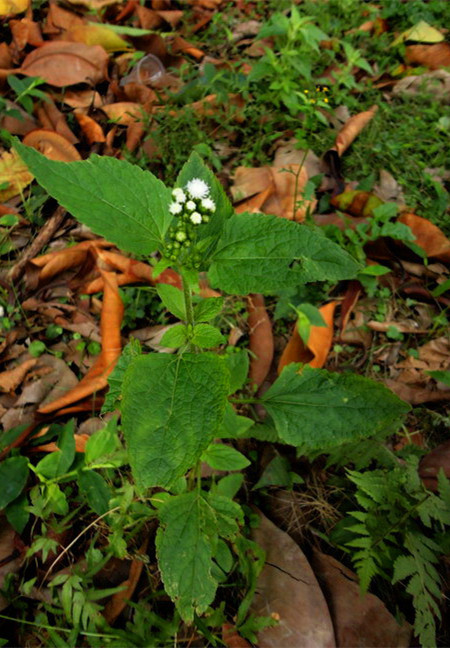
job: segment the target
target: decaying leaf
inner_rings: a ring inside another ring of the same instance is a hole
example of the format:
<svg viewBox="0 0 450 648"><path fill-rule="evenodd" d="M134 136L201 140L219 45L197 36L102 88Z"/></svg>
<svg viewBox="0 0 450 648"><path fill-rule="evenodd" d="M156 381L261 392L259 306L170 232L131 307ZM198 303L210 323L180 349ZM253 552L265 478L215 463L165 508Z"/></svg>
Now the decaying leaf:
<svg viewBox="0 0 450 648"><path fill-rule="evenodd" d="M438 491L438 483L437 479L439 471L442 469L446 477L450 479L450 441L445 441L439 445L421 459L419 466L419 475L427 488L434 491Z"/></svg>
<svg viewBox="0 0 450 648"><path fill-rule="evenodd" d="M66 35L66 39L69 41L83 43L90 46L100 45L106 52L113 52L124 51L132 49L132 45L106 26L102 25L86 24L88 25L79 25L70 30Z"/></svg>
<svg viewBox="0 0 450 648"><path fill-rule="evenodd" d="M450 74L448 71L439 69L431 72L420 75L408 75L396 83L392 90L393 94L398 95L417 95L425 92L429 93L436 99L440 100L446 104L450 103Z"/></svg>
<svg viewBox="0 0 450 648"><path fill-rule="evenodd" d="M4 151L0 158L0 184L6 183L9 185L4 189L0 189L0 202L4 202L17 195L27 186L32 182L33 176L29 171L25 164L13 148L10 152Z"/></svg>
<svg viewBox="0 0 450 648"><path fill-rule="evenodd" d="M11 369L0 373L0 391L11 392L15 390L22 382L29 370L36 364L37 360L36 358L31 358Z"/></svg>
<svg viewBox="0 0 450 648"><path fill-rule="evenodd" d="M107 74L108 55L104 49L98 45L90 46L83 43L73 43L62 41L46 43L28 54L18 72L27 76L40 77L52 86L61 87L82 83L95 84L105 79Z"/></svg>
<svg viewBox="0 0 450 648"><path fill-rule="evenodd" d="M278 365L278 373L280 373L285 366L293 362L300 362L308 364L314 368L320 368L324 366L333 341L333 322L334 312L338 302L333 301L319 308L320 312L327 326L325 327L311 326L309 339L306 346L298 333L297 323L294 326L292 334L283 352Z"/></svg>
<svg viewBox="0 0 450 648"><path fill-rule="evenodd" d="M279 620L279 625L260 632L258 636L258 647L263 648L280 648L280 646L301 646L315 648L332 648L336 646L333 627L328 607L320 587L306 558L298 545L291 539L289 535L278 528L260 512L260 525L253 533L253 538L266 552L266 563L258 579L256 592L251 610L258 616L276 616Z"/></svg>
<svg viewBox="0 0 450 648"><path fill-rule="evenodd" d="M369 646L373 648L406 648L410 645L411 627L406 623L400 626L381 600L369 592L362 596L356 574L332 557L315 550L313 555L312 566L326 598L333 623L337 645L343 648L359 648L363 646Z"/></svg>

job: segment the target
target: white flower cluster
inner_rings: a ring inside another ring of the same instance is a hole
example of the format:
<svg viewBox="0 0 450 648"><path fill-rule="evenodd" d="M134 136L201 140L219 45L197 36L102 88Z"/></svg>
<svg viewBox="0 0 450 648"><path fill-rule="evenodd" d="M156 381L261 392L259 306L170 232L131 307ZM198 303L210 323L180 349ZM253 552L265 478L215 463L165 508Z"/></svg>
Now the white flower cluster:
<svg viewBox="0 0 450 648"><path fill-rule="evenodd" d="M206 182L199 178L192 178L186 185L185 189L176 188L171 192L174 200L169 206L169 210L172 215L181 217L181 219L194 225L198 225L209 222L210 214L214 213L216 208L215 202L209 197L210 189Z"/></svg>

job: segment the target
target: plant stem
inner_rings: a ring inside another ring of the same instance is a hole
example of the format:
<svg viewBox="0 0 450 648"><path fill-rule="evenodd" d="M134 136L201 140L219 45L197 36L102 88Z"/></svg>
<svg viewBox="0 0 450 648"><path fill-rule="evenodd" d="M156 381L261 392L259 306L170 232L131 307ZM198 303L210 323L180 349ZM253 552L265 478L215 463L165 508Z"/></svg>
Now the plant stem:
<svg viewBox="0 0 450 648"><path fill-rule="evenodd" d="M182 283L184 296L186 315L186 321L187 325L194 326L194 318L191 288L190 290L189 284L182 272L181 274L182 278Z"/></svg>
<svg viewBox="0 0 450 648"><path fill-rule="evenodd" d="M261 399L251 398L231 398L228 400L232 403L239 404L250 404L261 403Z"/></svg>
<svg viewBox="0 0 450 648"><path fill-rule="evenodd" d="M296 172L295 181L294 194L293 217L294 222L295 220L295 216L297 208L297 204L301 201L297 201L297 196L299 179L305 161L309 150L310 149L306 148L297 173Z"/></svg>

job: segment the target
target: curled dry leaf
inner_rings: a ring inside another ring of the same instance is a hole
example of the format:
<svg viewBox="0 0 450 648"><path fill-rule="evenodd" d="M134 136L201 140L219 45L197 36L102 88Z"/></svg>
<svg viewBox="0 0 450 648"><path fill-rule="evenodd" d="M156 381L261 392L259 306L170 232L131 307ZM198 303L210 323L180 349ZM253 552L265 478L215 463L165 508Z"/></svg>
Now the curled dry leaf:
<svg viewBox="0 0 450 648"><path fill-rule="evenodd" d="M300 548L289 535L281 530L259 512L261 524L253 533L253 538L266 552L266 563L258 579L256 591L251 610L258 616L275 616L280 619L278 625L261 631L258 635L258 648L278 648L282 646L295 646L313 648L332 648L336 646L333 627L328 607L320 587L306 558Z"/></svg>
<svg viewBox="0 0 450 648"><path fill-rule="evenodd" d="M7 370L0 373L0 391L7 392L13 392L21 383L30 369L35 366L37 359L35 358L30 358L13 369Z"/></svg>
<svg viewBox="0 0 450 648"><path fill-rule="evenodd" d="M401 627L379 598L370 593L361 596L357 575L332 557L315 550L313 555L312 566L327 601L333 623L337 645L346 648L359 648L364 645L373 648L384 648L388 645L392 648L408 648L411 635L411 627L405 622Z"/></svg>
<svg viewBox="0 0 450 648"><path fill-rule="evenodd" d="M405 58L408 63L426 66L431 69L436 69L450 66L450 43L445 42L429 45L411 45L406 47Z"/></svg>
<svg viewBox="0 0 450 648"><path fill-rule="evenodd" d="M33 179L33 175L29 172L28 168L13 148L10 152L4 151L0 158L0 184L6 183L8 186L4 189L0 189L0 202L4 202L21 193L22 190L31 183Z"/></svg>
<svg viewBox="0 0 450 648"><path fill-rule="evenodd" d="M374 209L384 203L379 197L372 193L365 191L350 189L336 195L331 198L331 204L339 209L339 210L344 211L354 216L366 218L372 216Z"/></svg>
<svg viewBox="0 0 450 648"><path fill-rule="evenodd" d="M95 84L105 79L107 75L107 66L109 58L105 50L99 46L90 46L83 43L73 43L62 41L58 41L44 44L27 55L21 67L16 71L26 76L41 77L49 84L58 87L62 87L82 83Z"/></svg>
<svg viewBox="0 0 450 648"><path fill-rule="evenodd" d="M378 110L378 105L373 105L370 109L353 116L346 122L338 134L334 146L331 150L335 150L340 157L347 150L352 143L365 127L372 119Z"/></svg>
<svg viewBox="0 0 450 648"><path fill-rule="evenodd" d="M252 384L260 387L263 383L270 369L273 357L274 347L272 325L266 309L263 296L259 294L250 294L247 299L248 322L249 332L249 347L253 355L250 361L249 377Z"/></svg>
<svg viewBox="0 0 450 648"><path fill-rule="evenodd" d="M83 112L82 113L82 109L76 109L74 112L76 118L84 135L89 143L89 144L100 143L107 141L106 140L102 127L92 118Z"/></svg>
<svg viewBox="0 0 450 648"><path fill-rule="evenodd" d="M107 387L107 377L112 372L121 352L121 343L120 330L123 317L124 307L119 294L115 274L111 272L100 271L104 282L104 295L100 323L102 342L102 349L101 353L93 366L75 388L56 400L40 408L39 413L46 414L61 410Z"/></svg>
<svg viewBox="0 0 450 648"><path fill-rule="evenodd" d="M75 452L85 453L86 444L90 437L90 435L86 434L74 434L75 446ZM40 452L56 452L61 451L55 442L45 444L38 446L34 446L28 450L33 453Z"/></svg>
<svg viewBox="0 0 450 648"><path fill-rule="evenodd" d="M412 213L404 213L399 216L399 221L410 227L413 233L416 237L415 243L424 250L427 256L435 258L445 262L450 261L450 241L439 228L428 220Z"/></svg>
<svg viewBox="0 0 450 648"><path fill-rule="evenodd" d="M362 290L362 286L359 281L353 280L348 283L347 287L341 307L341 315L340 334L342 335L345 331L350 317L357 303Z"/></svg>
<svg viewBox="0 0 450 648"><path fill-rule="evenodd" d="M53 100L47 95L48 99L36 108L36 113L39 119L42 128L53 131L61 135L72 144L77 144L79 140L78 140L70 129L68 125L66 117L57 107Z"/></svg>
<svg viewBox="0 0 450 648"><path fill-rule="evenodd" d="M50 279L57 274L71 268L81 265L90 251L99 248L110 247L114 246L103 239L96 239L82 242L72 247L47 253L38 257L33 258L31 262L35 267L40 268L39 279L40 282Z"/></svg>
<svg viewBox="0 0 450 648"><path fill-rule="evenodd" d="M278 365L278 373L280 373L285 366L293 362L302 362L314 368L320 368L324 366L330 350L333 338L333 322L334 312L338 302L333 301L319 308L320 312L327 326L323 327L311 326L309 339L306 347L298 332L297 324L294 325L293 332L283 352Z"/></svg>
<svg viewBox="0 0 450 648"><path fill-rule="evenodd" d="M51 160L65 162L78 161L82 159L78 151L63 135L53 131L45 129L36 129L28 133L23 139L23 143L34 148Z"/></svg>

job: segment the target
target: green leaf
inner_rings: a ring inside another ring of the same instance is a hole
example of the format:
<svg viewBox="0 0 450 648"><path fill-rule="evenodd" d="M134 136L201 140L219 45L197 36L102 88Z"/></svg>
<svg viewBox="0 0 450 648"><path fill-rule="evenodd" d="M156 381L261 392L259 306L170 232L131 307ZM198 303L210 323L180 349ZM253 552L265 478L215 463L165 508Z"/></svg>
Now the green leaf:
<svg viewBox="0 0 450 648"><path fill-rule="evenodd" d="M85 449L85 458L86 466L93 463L100 459L105 459L110 455L114 454L120 447L120 443L117 431L117 416L113 416L104 428L94 433L87 441Z"/></svg>
<svg viewBox="0 0 450 648"><path fill-rule="evenodd" d="M92 470L86 470L80 472L78 479L78 483L81 491L85 496L90 507L98 515L102 515L109 510L109 501L112 496L111 490L105 480L96 472Z"/></svg>
<svg viewBox="0 0 450 648"><path fill-rule="evenodd" d="M141 354L141 346L139 340L131 338L130 342L125 346L114 369L108 378L109 390L106 395L105 401L102 407L101 413L113 411L118 407L121 395L123 377L127 368L131 362L133 358Z"/></svg>
<svg viewBox="0 0 450 648"><path fill-rule="evenodd" d="M286 458L279 455L276 455L269 463L266 467L260 478L253 488L254 490L270 486L279 486L291 488L292 486L293 480L289 462Z"/></svg>
<svg viewBox="0 0 450 648"><path fill-rule="evenodd" d="M194 178L199 178L206 182L210 188L210 196L216 204L216 211L211 217L209 223L201 226L198 230L198 240L201 241L210 237L211 241L204 252L206 256L210 253L222 231L224 224L233 212L233 207L228 199L222 186L213 173L204 163L199 155L194 151L182 168L177 178L176 186L184 189L188 181Z"/></svg>
<svg viewBox="0 0 450 648"><path fill-rule="evenodd" d="M232 447L218 443L212 443L202 454L201 459L214 469L228 471L240 470L250 465L250 461L242 454Z"/></svg>
<svg viewBox="0 0 450 648"><path fill-rule="evenodd" d="M172 348L178 348L182 346L187 342L188 336L187 332L187 328L185 324L177 324L170 327L164 334L161 339L159 344L163 347Z"/></svg>
<svg viewBox="0 0 450 648"><path fill-rule="evenodd" d="M237 493L240 489L244 480L243 474L239 473L232 473L234 474L227 475L218 481L215 488L215 492L219 495L227 497L230 499L234 498Z"/></svg>
<svg viewBox="0 0 450 648"><path fill-rule="evenodd" d="M307 282L325 280L333 281L355 277L361 266L351 256L335 243L328 239L317 229L270 215L242 213L233 215L225 224L222 236L212 257L212 264L209 271L209 278L212 285L230 293L240 294L276 292L281 289Z"/></svg>
<svg viewBox="0 0 450 648"><path fill-rule="evenodd" d="M327 325L322 316L319 309L311 304L307 303L302 303L297 306L296 310L301 312L305 315L312 326L322 327L326 327Z"/></svg>
<svg viewBox="0 0 450 648"><path fill-rule="evenodd" d="M170 190L151 173L127 162L112 157L92 155L88 160L67 163L50 160L33 149L16 141L14 147L42 187L77 219L89 227L97 234L116 244L120 249L139 254L149 254L157 248L162 250L165 234L172 219L168 209L171 198Z"/></svg>
<svg viewBox="0 0 450 648"><path fill-rule="evenodd" d="M30 514L27 508L29 504L28 499L25 493L22 493L21 495L7 505L5 509L5 513L8 521L17 532L17 533L21 534L29 520Z"/></svg>
<svg viewBox="0 0 450 648"><path fill-rule="evenodd" d="M239 532L239 524L243 524L244 520L243 512L240 506L230 498L217 494L219 493L209 492L207 496L207 501L214 510L216 515L217 527L219 535L224 538L231 539Z"/></svg>
<svg viewBox="0 0 450 648"><path fill-rule="evenodd" d="M222 344L225 340L219 329L209 324L203 323L194 326L193 333L191 340L192 343L202 348L212 348Z"/></svg>
<svg viewBox="0 0 450 648"><path fill-rule="evenodd" d="M236 352L224 356L226 365L230 373L230 380L229 395L233 394L244 387L248 375L249 365L249 360L247 351L245 349L241 349Z"/></svg>
<svg viewBox="0 0 450 648"><path fill-rule="evenodd" d="M210 537L217 538L215 514L198 492L192 492L172 497L159 508L159 514L161 526L157 533L156 544L158 563L165 589L176 605L178 610L184 621L192 622L195 613L201 615L212 602L215 596L217 584L211 573L212 567L212 549Z"/></svg>
<svg viewBox="0 0 450 648"><path fill-rule="evenodd" d="M195 305L194 310L194 321L199 322L207 322L211 320L217 316L221 311L223 307L224 298L220 297L213 297L209 298L203 299Z"/></svg>
<svg viewBox="0 0 450 648"><path fill-rule="evenodd" d="M338 374L305 366L301 374L297 373L300 365L294 363L287 366L262 398L264 406L273 419L278 433L282 440L293 445L302 446L305 450L326 449L347 442L372 436L399 423L410 407L382 384L353 374Z"/></svg>
<svg viewBox="0 0 450 648"><path fill-rule="evenodd" d="M5 459L0 465L0 482L2 486L0 490L0 509L4 508L11 502L17 498L23 489L26 483L28 475L28 463L27 458L20 456Z"/></svg>
<svg viewBox="0 0 450 648"><path fill-rule="evenodd" d="M160 298L167 310L168 310L179 319L185 321L186 319L186 312L183 292L176 287L169 284L160 283L156 285L156 289Z"/></svg>
<svg viewBox="0 0 450 648"><path fill-rule="evenodd" d="M232 404L228 402L226 405L223 420L217 435L218 438L230 438L232 439L254 437L252 433L247 431L254 426L254 420L237 414Z"/></svg>
<svg viewBox="0 0 450 648"><path fill-rule="evenodd" d="M425 372L437 381L438 381L450 386L450 371L441 371L435 370L437 371L427 371Z"/></svg>
<svg viewBox="0 0 450 648"><path fill-rule="evenodd" d="M58 446L59 450L51 453L46 456L35 466L38 473L48 479L53 479L66 473L71 466L75 457L75 440L74 436L75 426L75 420L71 419L61 430L59 435Z"/></svg>
<svg viewBox="0 0 450 648"><path fill-rule="evenodd" d="M228 384L226 368L221 358L210 353L196 354L185 353L181 357L167 354L151 354L134 359L124 377L122 412L123 431L128 445L130 462L136 481L140 487L158 486L167 487L194 465L215 435L223 417Z"/></svg>

